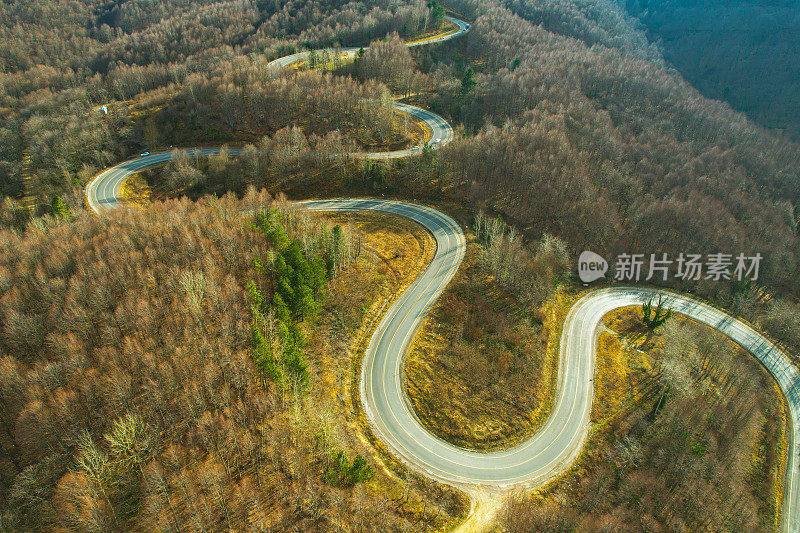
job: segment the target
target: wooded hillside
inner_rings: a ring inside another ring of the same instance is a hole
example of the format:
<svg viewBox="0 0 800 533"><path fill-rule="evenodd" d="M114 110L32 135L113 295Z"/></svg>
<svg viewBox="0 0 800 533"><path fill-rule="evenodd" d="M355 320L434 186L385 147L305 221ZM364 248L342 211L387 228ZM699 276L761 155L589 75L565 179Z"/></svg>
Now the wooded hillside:
<svg viewBox="0 0 800 533"><path fill-rule="evenodd" d="M19 232L0 231L0 530L150 531L219 530L400 530L438 528L463 510L463 501L453 493L408 475L404 484L375 469L366 446L353 429L352 404L342 402L350 385L351 347L364 316L381 291L381 276L371 255L362 257L359 236L252 189L243 199L174 200L101 218L87 214ZM258 215L242 216L242 210L260 210Z"/></svg>
<svg viewBox="0 0 800 533"><path fill-rule="evenodd" d="M423 32L434 23L425 2L352 2L291 0L283 3L234 0L190 2L184 0L108 2L101 0L35 0L0 4L0 193L15 197L39 211L47 211L54 195L61 195L74 207L80 204L80 191L91 175L106 167L141 151L188 143L244 142L289 126L308 126L308 133L359 132L365 142L377 140L387 131L387 114L378 103L385 93L372 83L363 86L319 76L301 77L287 85L264 69L269 60L303 49L337 45L360 46L393 32L406 36Z"/></svg>

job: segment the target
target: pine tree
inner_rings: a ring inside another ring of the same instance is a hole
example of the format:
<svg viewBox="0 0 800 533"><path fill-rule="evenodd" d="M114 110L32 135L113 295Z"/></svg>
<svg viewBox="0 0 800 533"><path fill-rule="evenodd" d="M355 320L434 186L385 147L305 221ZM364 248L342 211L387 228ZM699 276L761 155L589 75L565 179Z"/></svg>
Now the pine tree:
<svg viewBox="0 0 800 533"><path fill-rule="evenodd" d="M439 4L438 0L431 0L427 5L431 12L431 18L432 24L434 28L440 28L444 21L445 13L445 9Z"/></svg>
<svg viewBox="0 0 800 533"><path fill-rule="evenodd" d="M259 212L254 217L253 227L265 235L267 239L277 251L283 251L290 242L281 223L279 215L275 209L270 209L269 213Z"/></svg>
<svg viewBox="0 0 800 533"><path fill-rule="evenodd" d="M267 235L269 240L276 250L281 251L286 248L289 242L288 236L287 236L283 227L279 224L275 224L271 231Z"/></svg>
<svg viewBox="0 0 800 533"><path fill-rule="evenodd" d="M72 215L69 209L68 209L61 196L57 195L53 197L51 204L53 215L57 218L66 220L71 218Z"/></svg>
<svg viewBox="0 0 800 533"><path fill-rule="evenodd" d="M280 278L288 279L292 278L294 274L294 270L287 264L283 256L279 255L276 258L274 263L276 272Z"/></svg>
<svg viewBox="0 0 800 533"><path fill-rule="evenodd" d="M350 469L351 477L353 484L367 482L373 479L374 475L374 471L367 461L361 455L357 455Z"/></svg>
<svg viewBox="0 0 800 533"><path fill-rule="evenodd" d="M297 296L298 304L298 312L303 317L315 316L318 312L318 308L312 289L306 285L301 285Z"/></svg>
<svg viewBox="0 0 800 533"><path fill-rule="evenodd" d="M252 306L259 311L263 311L264 298L260 291L253 280L250 280L245 287Z"/></svg>
<svg viewBox="0 0 800 533"><path fill-rule="evenodd" d="M279 293L275 293L273 297L273 306L275 313L276 318L284 323L290 319L290 310L282 297Z"/></svg>
<svg viewBox="0 0 800 533"><path fill-rule="evenodd" d="M296 242L293 242L287 246L283 252L283 255L288 265L297 270L303 268L303 265L307 263L303 255L300 245Z"/></svg>
<svg viewBox="0 0 800 533"><path fill-rule="evenodd" d="M326 269L321 258L317 256L311 265L311 276L309 280L310 286L314 292L315 295L319 295L324 288L326 280Z"/></svg>
<svg viewBox="0 0 800 533"><path fill-rule="evenodd" d="M297 312L297 308L296 295L294 290L291 286L289 281L285 278L281 278L278 282L277 292L292 311Z"/></svg>
<svg viewBox="0 0 800 533"><path fill-rule="evenodd" d="M468 67L465 72L462 78L461 83L461 91L462 95L466 95L477 83L475 79L474 72L472 68Z"/></svg>
<svg viewBox="0 0 800 533"><path fill-rule="evenodd" d="M664 309L664 302L662 298L659 298L659 301L655 310L655 314L653 314L652 305L652 299L647 302L643 303L642 308L643 313L642 320L643 324L651 331L654 331L664 324L672 315L672 309Z"/></svg>
<svg viewBox="0 0 800 533"><path fill-rule="evenodd" d="M291 344L284 352L284 357L283 361L288 371L298 379L301 384L307 383L309 375L308 369L308 365L302 352L297 345Z"/></svg>
<svg viewBox="0 0 800 533"><path fill-rule="evenodd" d="M284 376L283 371L272 352L271 347L263 336L257 323L254 320L251 324L251 332L253 349L252 358L254 364L260 373L265 377L277 383L283 382Z"/></svg>

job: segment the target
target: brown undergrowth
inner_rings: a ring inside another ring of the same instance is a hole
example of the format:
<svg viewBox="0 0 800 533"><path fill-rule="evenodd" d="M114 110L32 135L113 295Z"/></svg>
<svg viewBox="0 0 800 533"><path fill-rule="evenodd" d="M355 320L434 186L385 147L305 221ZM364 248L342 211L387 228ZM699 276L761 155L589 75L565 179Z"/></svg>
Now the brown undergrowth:
<svg viewBox="0 0 800 533"><path fill-rule="evenodd" d="M280 353L287 374L293 368L279 345L254 347L255 329L266 339L275 323L265 310L260 325L252 323L257 293L270 298L276 246L242 217L242 211L271 206L290 239L311 250L335 230L331 222L253 190L240 200L232 197L156 202L142 209L120 209L112 218L82 214L42 232L2 232L4 247L2 271L11 277L0 288L0 312L6 324L0 343L0 425L10 431L0 440L3 456L0 460L0 528L7 530L122 530L126 531L197 530L349 531L444 530L462 515L467 504L459 493L411 475L398 476L379 467L367 439L362 439L356 406L348 397L363 337L368 339L383 302L421 267L430 248L418 228L419 242L397 220L345 221L337 257L342 257L317 298L318 309L296 318L299 358L307 363L306 380L282 381L263 371L262 360ZM356 464L365 475L350 476Z"/></svg>
<svg viewBox="0 0 800 533"><path fill-rule="evenodd" d="M518 495L507 504L501 523L509 531L623 530L628 531L751 531L776 530L779 524L788 427L786 405L774 381L753 357L720 333L682 316L673 317L657 332L648 334L641 326L641 309L632 307L609 313L598 341L591 433L580 457L566 474L532 495Z"/></svg>
<svg viewBox="0 0 800 533"><path fill-rule="evenodd" d="M427 429L447 441L466 448L486 450L510 447L529 436L544 423L551 410L558 372L558 345L561 325L573 298L557 292L542 308L532 312L494 281L479 264L479 246L474 242L469 244L465 261L450 286L443 294L414 340L413 347L404 365L406 392L418 418Z"/></svg>
<svg viewBox="0 0 800 533"><path fill-rule="evenodd" d="M420 530L447 530L460 521L470 506L465 495L447 486L433 482L410 470L394 456L372 432L361 407L358 389L363 357L374 330L393 302L429 263L436 249L432 236L420 225L405 218L388 214L359 212L361 213L329 213L324 217L362 239L359 244L365 255L373 260L373 270L369 280L356 276L348 278L348 283L335 289L340 294L357 294L364 283L371 283L373 288L372 296L367 300L343 305L341 309L359 307L362 318L358 329L349 339L347 347L331 351L326 366L330 373L320 391L330 390L328 402L333 408L333 412L345 420L352 446L373 454L373 459L381 466L374 485L396 506L394 510ZM324 336L335 324L331 322L320 323L318 333Z"/></svg>

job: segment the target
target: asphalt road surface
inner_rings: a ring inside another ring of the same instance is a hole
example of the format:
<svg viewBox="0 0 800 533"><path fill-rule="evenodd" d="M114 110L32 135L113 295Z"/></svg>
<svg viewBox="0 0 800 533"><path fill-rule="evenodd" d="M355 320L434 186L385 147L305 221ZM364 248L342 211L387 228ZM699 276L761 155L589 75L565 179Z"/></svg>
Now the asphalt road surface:
<svg viewBox="0 0 800 533"><path fill-rule="evenodd" d="M798 516L800 487L796 447L800 396L800 374L781 350L746 324L708 305L679 294L642 288L608 288L591 292L576 303L566 317L561 337L558 393L553 411L544 426L527 441L516 447L501 452L483 453L462 449L440 439L423 428L405 401L401 379L401 367L411 341L421 322L459 268L465 252L465 238L460 228L450 217L425 206L401 202L366 199L335 199L302 202L305 207L319 211L377 211L396 214L418 222L433 235L438 247L432 261L387 312L373 335L363 361L360 389L363 406L375 432L403 462L439 480L462 488L489 486L502 488L539 485L559 474L574 461L586 440L592 403L596 345L602 317L613 309L642 303L655 296L664 296L667 307L717 329L751 352L775 377L789 403L793 428L791 435L784 510L784 531L800 531ZM90 206L99 213L118 205L114 196L115 184L124 180L125 175L168 159L169 154L158 154L116 166L99 185L94 182L86 189Z"/></svg>
<svg viewBox="0 0 800 533"><path fill-rule="evenodd" d="M426 126L430 133L430 137L423 139L422 143L406 149L384 152L364 152L348 154L352 157L387 160L407 157L419 154L426 144L434 148L441 146L451 141L453 137L453 130L449 123L438 115L418 107L397 102L391 102L391 106L400 113L408 114ZM414 47L442 42L461 36L469 32L470 24L449 16L445 18L457 25L456 31L442 35L431 37L410 43L406 46ZM308 60L312 52L307 50L276 59L267 64L267 69L278 75L281 71L294 64ZM361 48L349 47L337 49L331 48L313 51L319 57L323 57L326 53L330 58L340 54L349 59L354 58Z"/></svg>
<svg viewBox="0 0 800 533"><path fill-rule="evenodd" d="M729 337L755 356L776 379L790 406L792 425L783 514L783 530L800 531L798 498L800 478L796 448L800 394L800 375L785 353L748 325L713 307L681 294L644 288L608 288L590 292L572 307L564 323L560 345L559 385L555 406L545 425L530 439L518 446L501 452L483 453L462 449L440 439L427 431L419 422L404 399L401 368L410 343L421 322L458 269L465 252L465 240L461 229L450 217L427 207L394 201L341 199L336 200L303 202L308 209L326 211L379 211L403 216L422 224L436 238L437 250L430 264L388 311L373 335L363 361L360 389L362 402L373 428L394 453L406 463L441 481L462 487L487 485L501 487L541 485L567 468L578 455L587 437L592 404L596 346L603 316L617 308L640 305L653 298L662 297L667 307L716 329Z"/></svg>
<svg viewBox="0 0 800 533"><path fill-rule="evenodd" d="M129 160L103 171L87 184L86 191L86 201L92 212L99 213L117 208L124 204L122 196L122 188L126 179L132 174L150 167L168 162L172 157L171 152L161 152ZM219 155L220 148L198 148L182 150L189 155L206 156ZM237 155L242 151L238 149L229 149L230 155Z"/></svg>
<svg viewBox="0 0 800 533"><path fill-rule="evenodd" d="M516 447L499 452L481 453L456 447L431 434L421 426L405 400L401 380L401 367L411 341L422 320L455 274L463 258L466 244L462 230L450 217L428 207L402 202L362 199L336 199L302 202L307 208L320 211L378 211L403 216L422 224L433 236L438 247L431 263L389 309L373 335L363 361L360 389L363 406L375 432L402 461L436 479L462 488L532 486L546 482L567 468L578 455L587 437L592 402L596 344L602 317L613 309L642 303L655 296L664 296L668 307L717 329L751 352L775 378L788 401L792 424L783 516L783 531L800 531L800 475L798 471L797 432L800 409L800 375L786 354L746 324L708 305L679 294L642 288L608 288L590 292L571 308L564 323L560 345L559 386L553 411L543 427L527 441ZM132 173L170 160L171 153L158 153L127 161L104 171L88 184L86 191L88 206L98 214L121 206L120 190L125 179ZM443 143L452 139L452 130L442 118L418 108L396 104L403 111L415 114L432 126L433 139ZM193 149L189 153L205 156L218 154L220 149ZM405 157L414 153L408 150L375 157ZM454 38L470 28L463 22L458 31L441 39Z"/></svg>
<svg viewBox="0 0 800 533"><path fill-rule="evenodd" d="M88 206L95 212L107 211L118 207L122 202L121 190L126 178L135 172L171 160L170 152L161 152L130 160L102 172L87 185L86 194ZM387 160L413 156L421 153L426 144L432 148L438 148L450 142L453 138L453 130L449 123L440 116L418 107L393 101L392 107L399 112L407 114L425 125L431 134L422 143L406 149L384 152L360 152L349 154L330 154L335 157L344 155L357 158L379 160ZM427 45L449 40L466 34L471 27L468 23L449 16L445 17L458 27L455 31L409 43L409 47ZM275 59L267 64L267 69L273 71L277 76L284 68L309 58L310 50ZM216 155L221 151L217 148L199 148L186 150L188 154L204 156ZM342 52L351 57L358 53L359 48L334 49L317 50L316 54ZM235 155L242 151L237 149L229 149L230 154Z"/></svg>

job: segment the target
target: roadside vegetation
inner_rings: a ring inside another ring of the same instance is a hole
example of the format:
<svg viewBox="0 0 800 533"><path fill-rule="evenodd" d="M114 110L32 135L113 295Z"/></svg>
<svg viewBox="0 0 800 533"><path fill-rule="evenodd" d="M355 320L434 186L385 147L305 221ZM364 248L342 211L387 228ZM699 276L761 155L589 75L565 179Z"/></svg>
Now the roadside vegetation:
<svg viewBox="0 0 800 533"><path fill-rule="evenodd" d="M765 369L739 346L708 327L679 316L672 317L653 333L643 323L642 308L627 308L611 312L605 319L607 330L600 334L591 432L588 443L577 463L560 479L532 495L519 495L507 504L500 521L509 532L592 530L596 531L763 531L778 530L787 450L788 415L781 393Z"/></svg>
<svg viewBox="0 0 800 533"><path fill-rule="evenodd" d="M204 530L329 530L438 530L464 511L464 498L450 490L407 475L403 481L388 473L363 439L350 387L363 351L356 348L362 336L369 336L371 309L393 295L395 254L383 261L368 251L388 245L381 232L359 232L353 224L334 223L252 190L241 201L231 197L166 201L100 218L81 213L20 232L0 231L0 450L0 526L4 530L182 530L189 526ZM407 276L414 277L425 260L423 250L406 247ZM242 216L242 209L259 210L258 215ZM382 231L392 236L392 224L383 223Z"/></svg>
<svg viewBox="0 0 800 533"><path fill-rule="evenodd" d="M98 170L143 151L196 144L251 146L273 152L269 164L249 150L248 164L202 168L170 183L179 194L242 192L250 185L297 196L324 191L339 195L359 191L455 203L500 214L533 242L548 234L560 237L574 254L589 248L610 259L620 253L760 253L764 258L758 281L750 286L705 280L667 283L678 290L690 290L758 323L797 352L800 348L800 328L788 318L798 315L799 232L800 152L797 146L758 127L723 104L705 99L671 69L637 22L619 6L606 2L452 0L444 6L434 2L349 2L345 7L327 0L243 3L220 0L199 5L173 0L153 4L139 0L111 6L90 0L51 2L38 1L4 4L0 65L5 73L0 98L0 182L4 196L2 217L23 225L35 214L52 214L56 195L72 213L81 208L84 185ZM410 132L385 106L389 94L405 95L447 118L459 133L449 146L405 161L368 165L319 160L320 148L391 145ZM374 43L355 64L330 72L304 71L272 75L264 68L269 60L300 50L336 46L362 46ZM472 25L463 39L407 50L399 41L441 30L441 7L453 9Z"/></svg>
<svg viewBox="0 0 800 533"><path fill-rule="evenodd" d="M409 393L424 423L437 434L471 448L496 448L518 441L546 416L554 334L569 302L559 291L571 256L591 248L611 260L617 253L759 253L765 258L757 283L668 281L667 286L696 293L741 316L800 354L800 147L756 126L723 104L705 99L673 70L619 4L598 0L449 0L448 5L472 23L468 37L410 51L400 41L441 29L443 8L438 2L291 0L285 2L30 0L0 3L0 252L0 527L7 529L166 530L195 529L444 529L463 509L463 500L451 490L421 480L392 463L406 484L387 474L353 430L366 426L352 414L354 360L386 301L431 251L416 238L418 256L395 256L412 229L357 246L357 232L246 191L252 186L299 197L361 193L452 203L502 216L477 221L466 265L422 332L420 349L408 358ZM782 414L778 394L759 366L707 331L674 317L641 335L642 317L612 317L601 341L594 434L575 473L535 497L512 503L504 520L509 531L627 526L659 530L768 529L774 527L780 496ZM168 202L98 220L83 213L84 186L99 170L145 151L227 143L245 150L200 161L183 155L145 175L154 197ZM388 108L390 95L401 95L444 116L458 132L452 144L407 160L382 163L330 158L325 153L403 146L420 135ZM268 72L267 61L304 49L374 44L356 62L331 71ZM256 206L275 209L245 225L238 209ZM379 264L365 259L369 248L381 251Z"/></svg>
<svg viewBox="0 0 800 533"><path fill-rule="evenodd" d="M141 173L135 173L127 178L123 184L120 196L120 201L127 206L146 206L150 204L153 198L153 191L149 186Z"/></svg>
<svg viewBox="0 0 800 533"><path fill-rule="evenodd" d="M564 280L569 270L569 262L562 242L549 236L532 248L522 246L520 237L500 219L486 217L480 214L474 223L475 235L471 236L465 260L455 278L439 300L415 339L404 365L406 391L418 418L431 432L456 445L474 449L491 449L509 447L533 433L549 414L556 386L560 329L569 301L558 289L558 283Z"/></svg>
<svg viewBox="0 0 800 533"><path fill-rule="evenodd" d="M340 3L316 0L272 3L223 0L199 3L171 0L155 3L139 0L111 4L94 0L35 1L0 5L0 69L3 73L0 95L0 191L22 203L34 216L48 212L53 195L61 195L72 209L81 203L80 189L101 169L143 151L198 144L251 143L288 127L302 128L304 136L324 137L340 132L348 141L371 147L407 143L405 125L387 106L389 94L386 87L377 81L362 82L319 72L286 72L278 76L264 68L270 60L302 50L334 46L362 46L396 31L403 38L431 33L442 25L440 13L423 2L349 2L344 8Z"/></svg>

